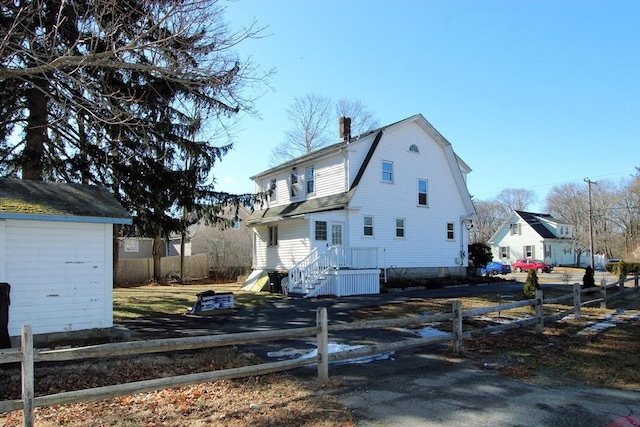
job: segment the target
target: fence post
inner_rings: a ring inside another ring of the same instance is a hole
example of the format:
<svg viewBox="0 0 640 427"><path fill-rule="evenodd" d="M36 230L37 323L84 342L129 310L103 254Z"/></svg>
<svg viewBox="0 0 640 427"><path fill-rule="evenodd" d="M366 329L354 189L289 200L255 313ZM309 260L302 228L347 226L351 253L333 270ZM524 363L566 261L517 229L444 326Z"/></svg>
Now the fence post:
<svg viewBox="0 0 640 427"><path fill-rule="evenodd" d="M607 288L606 279L602 278L600 284L601 299L600 308L602 309L606 309L607 307Z"/></svg>
<svg viewBox="0 0 640 427"><path fill-rule="evenodd" d="M542 290L536 290L535 295L535 306L536 328L536 334L543 334L544 325L543 304L543 294Z"/></svg>
<svg viewBox="0 0 640 427"><path fill-rule="evenodd" d="M329 377L328 370L328 316L326 307L317 307L317 317L316 319L318 328L317 337L317 359L318 380L323 383L327 382Z"/></svg>
<svg viewBox="0 0 640 427"><path fill-rule="evenodd" d="M34 423L34 367L33 344L33 337L31 325L22 325L21 347L22 353L22 390L23 412L23 427L33 427Z"/></svg>
<svg viewBox="0 0 640 427"><path fill-rule="evenodd" d="M581 288L579 283L574 283L573 285L574 303L574 313L575 319L580 319L581 315Z"/></svg>
<svg viewBox="0 0 640 427"><path fill-rule="evenodd" d="M462 350L462 305L461 301L452 301L452 309L453 319L452 317L454 338L453 347L453 354L460 354Z"/></svg>
<svg viewBox="0 0 640 427"><path fill-rule="evenodd" d="M634 289L636 293L639 291L639 273L637 270L634 275Z"/></svg>

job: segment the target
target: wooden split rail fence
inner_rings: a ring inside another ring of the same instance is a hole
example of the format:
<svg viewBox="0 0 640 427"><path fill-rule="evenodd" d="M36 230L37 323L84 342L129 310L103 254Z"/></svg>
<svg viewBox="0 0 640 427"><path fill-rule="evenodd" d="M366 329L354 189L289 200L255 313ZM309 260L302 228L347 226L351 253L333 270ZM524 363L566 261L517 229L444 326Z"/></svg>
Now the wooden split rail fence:
<svg viewBox="0 0 640 427"><path fill-rule="evenodd" d="M495 306L463 310L460 301L452 301L451 312L407 318L375 320L329 325L326 308L317 308L316 326L270 331L124 342L56 350L34 350L32 330L29 325L23 326L21 348L0 350L0 364L22 363L22 399L0 401L0 413L23 409L23 426L33 426L34 408L38 407L95 401L140 393L225 379L233 379L284 371L317 363L317 373L319 382L326 382L329 377L329 363L392 352L450 341L454 352L460 353L463 339L535 324L536 332L542 334L545 322L556 321L572 313L579 318L581 306L589 304L606 304L607 298L611 299L611 290L624 290L624 280L619 287L618 283L582 290L578 284L574 284L572 293L544 300L542 291L538 290L534 299L519 301ZM317 343L317 357L280 361L229 369L147 380L35 397L34 382L34 367L36 362L57 362L208 348L315 336ZM335 353L328 353L329 332L397 327L445 321L452 322L452 332L430 337L406 339L399 341L363 346ZM533 317L475 330L463 331L463 319L495 312L500 312L526 306L535 306L535 313ZM546 317L543 313L544 305L559 304L572 299L571 308ZM582 294L588 295L597 291L600 297L581 303ZM634 290L638 293L638 277L636 273ZM625 295L618 291L616 295Z"/></svg>

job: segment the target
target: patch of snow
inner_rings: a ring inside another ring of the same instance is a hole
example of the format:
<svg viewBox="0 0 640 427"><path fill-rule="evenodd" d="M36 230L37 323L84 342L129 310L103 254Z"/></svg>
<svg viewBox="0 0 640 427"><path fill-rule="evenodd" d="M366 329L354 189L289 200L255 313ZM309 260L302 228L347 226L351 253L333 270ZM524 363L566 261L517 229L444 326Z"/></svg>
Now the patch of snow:
<svg viewBox="0 0 640 427"><path fill-rule="evenodd" d="M624 309L617 309L616 312L609 314L605 317L603 321L596 323L593 322L589 324L589 326L578 332L578 335L583 335L590 332L597 332L605 330L616 326L626 321L633 320L640 318L640 313L626 313Z"/></svg>
<svg viewBox="0 0 640 427"><path fill-rule="evenodd" d="M290 348L286 348L276 352L271 352L267 353L268 357L307 359L312 359L317 358L317 349L309 350L305 350ZM351 364L353 363L357 364L368 363L373 361L390 359L394 352L386 353L360 357L339 361L330 362L331 365ZM363 345L349 345L345 344L329 343L328 346L328 350L329 354L358 349L364 347ZM311 343L310 344L315 345L315 343Z"/></svg>
<svg viewBox="0 0 640 427"><path fill-rule="evenodd" d="M447 335L447 332L444 332L432 327L428 326L420 329L399 329L403 332L416 335L422 338L426 338L436 336Z"/></svg>
<svg viewBox="0 0 640 427"><path fill-rule="evenodd" d="M317 349L307 350L292 348L285 348L281 350L267 353L267 357L278 358L301 359L312 359L317 357ZM373 361L390 359L394 352L386 353L360 357L339 361L329 362L333 365L348 364L357 364L368 363ZM401 329L401 331L424 338L436 336L446 335L447 333L430 326L419 329ZM360 345L350 345L344 344L328 343L328 351L330 354L353 350L361 348L366 346ZM315 342L310 342L310 346L315 346ZM438 322L433 325L439 325Z"/></svg>

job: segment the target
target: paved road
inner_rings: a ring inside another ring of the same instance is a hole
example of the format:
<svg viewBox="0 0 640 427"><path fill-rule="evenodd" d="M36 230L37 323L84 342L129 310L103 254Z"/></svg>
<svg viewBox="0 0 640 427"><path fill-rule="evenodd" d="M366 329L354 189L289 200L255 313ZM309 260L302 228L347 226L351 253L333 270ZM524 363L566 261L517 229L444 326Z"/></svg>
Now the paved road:
<svg viewBox="0 0 640 427"><path fill-rule="evenodd" d="M472 360L447 358L443 344L405 351L392 355L391 359L361 364L330 366L332 385L323 391L332 394L353 412L360 427L492 426L609 427L640 426L640 392L588 388L581 385L557 383L553 378L538 378L537 383L516 381L502 376L495 370L476 365ZM335 298L295 299L286 297L270 300L266 304L250 309L239 310L229 317L203 317L179 315L169 315L151 319L139 319L120 322L115 328L126 334L160 337L256 331L315 325L316 307L327 307L330 323L349 322L356 308L428 298L450 298L471 293L495 293L521 289L521 282L495 285L468 286L377 295ZM331 335L331 341L357 344L401 339L402 332L368 330ZM306 345L313 348L305 339L246 346L250 350L267 359L267 353L289 347L300 349ZM300 368L294 374L312 378L317 374L313 368ZM543 282L542 287L567 286Z"/></svg>
<svg viewBox="0 0 640 427"><path fill-rule="evenodd" d="M333 367L329 373L343 385L332 392L340 402L352 410L360 427L421 427L438 426L442 427L475 426L500 427L530 426L570 427L640 426L640 392L590 388L575 384L558 383L551 378L538 378L536 383L522 382L505 377L494 370L483 369L470 360L456 360L428 353L417 352L397 355L393 361L380 361L361 366Z"/></svg>

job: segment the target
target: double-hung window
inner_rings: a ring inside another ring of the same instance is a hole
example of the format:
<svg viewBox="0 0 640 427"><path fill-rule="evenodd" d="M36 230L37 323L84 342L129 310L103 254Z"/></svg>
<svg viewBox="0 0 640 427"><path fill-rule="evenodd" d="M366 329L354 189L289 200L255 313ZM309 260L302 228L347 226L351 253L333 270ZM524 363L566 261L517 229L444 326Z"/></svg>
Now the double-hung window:
<svg viewBox="0 0 640 427"><path fill-rule="evenodd" d="M311 166L310 167L306 167L305 172L306 190L306 194L313 194L315 191L315 181L314 168L315 167Z"/></svg>
<svg viewBox="0 0 640 427"><path fill-rule="evenodd" d="M405 236L405 219L403 218L396 218L396 235L395 233L396 238L404 238Z"/></svg>
<svg viewBox="0 0 640 427"><path fill-rule="evenodd" d="M428 206L428 181L424 179L419 179L417 183L418 201L418 206Z"/></svg>
<svg viewBox="0 0 640 427"><path fill-rule="evenodd" d="M504 246L500 246L502 247L499 247L500 259L509 258L509 247Z"/></svg>
<svg viewBox="0 0 640 427"><path fill-rule="evenodd" d="M394 173L393 162L389 161L382 161L382 171L381 178L382 182L389 183L393 183L394 181Z"/></svg>
<svg viewBox="0 0 640 427"><path fill-rule="evenodd" d="M455 236L454 230L455 232L455 226L453 222L448 222L447 225L447 240L454 240Z"/></svg>
<svg viewBox="0 0 640 427"><path fill-rule="evenodd" d="M534 258L534 246L530 245L527 245L523 247L523 254L525 258Z"/></svg>
<svg viewBox="0 0 640 427"><path fill-rule="evenodd" d="M235 230L241 229L240 228L240 221L238 217L236 216L231 219L231 228Z"/></svg>
<svg viewBox="0 0 640 427"><path fill-rule="evenodd" d="M363 216L363 235L366 237L373 237L374 235L374 217L372 216Z"/></svg>
<svg viewBox="0 0 640 427"><path fill-rule="evenodd" d="M315 221L315 240L318 241L326 241L327 239L327 222L325 221Z"/></svg>

